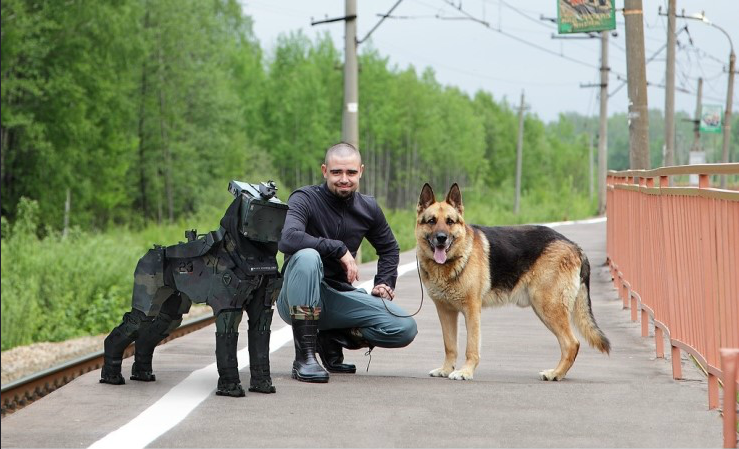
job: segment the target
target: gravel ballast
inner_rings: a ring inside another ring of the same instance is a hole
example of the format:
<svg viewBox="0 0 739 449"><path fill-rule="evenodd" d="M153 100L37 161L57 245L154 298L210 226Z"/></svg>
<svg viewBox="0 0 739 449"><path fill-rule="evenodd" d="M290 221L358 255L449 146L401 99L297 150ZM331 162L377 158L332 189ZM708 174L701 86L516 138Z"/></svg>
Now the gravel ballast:
<svg viewBox="0 0 739 449"><path fill-rule="evenodd" d="M25 346L16 347L2 352L0 356L0 363L2 370L1 382L3 386L9 383L35 373L103 349L103 343L107 334L81 337L59 342L40 342ZM193 305L189 313L183 316L184 320L212 313L210 307L202 305Z"/></svg>

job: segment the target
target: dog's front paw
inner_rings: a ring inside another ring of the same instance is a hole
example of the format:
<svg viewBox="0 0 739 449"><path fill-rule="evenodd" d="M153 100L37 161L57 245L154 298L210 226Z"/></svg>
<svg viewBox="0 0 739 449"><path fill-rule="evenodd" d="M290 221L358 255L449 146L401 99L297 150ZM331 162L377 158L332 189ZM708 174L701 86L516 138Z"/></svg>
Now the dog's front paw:
<svg viewBox="0 0 739 449"><path fill-rule="evenodd" d="M448 377L451 372L452 372L453 368L451 369L447 369L443 367L432 370L432 371L429 372L429 376L434 377Z"/></svg>
<svg viewBox="0 0 739 449"><path fill-rule="evenodd" d="M559 376L555 374L555 370L554 369L550 369L548 370L544 370L539 373L541 380L548 381L557 381L561 380L564 376Z"/></svg>
<svg viewBox="0 0 739 449"><path fill-rule="evenodd" d="M450 373L448 377L453 380L472 380L473 378L473 372L471 371L466 370L462 369L463 370L457 370Z"/></svg>

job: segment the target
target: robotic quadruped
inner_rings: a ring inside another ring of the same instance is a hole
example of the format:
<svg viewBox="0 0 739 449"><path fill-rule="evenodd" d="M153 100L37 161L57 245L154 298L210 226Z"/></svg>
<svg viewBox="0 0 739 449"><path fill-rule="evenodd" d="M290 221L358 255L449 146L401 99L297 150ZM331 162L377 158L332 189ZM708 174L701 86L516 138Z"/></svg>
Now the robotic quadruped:
<svg viewBox="0 0 739 449"><path fill-rule="evenodd" d="M276 197L277 188L273 181L257 184L230 181L228 189L235 197L221 220L219 229L202 235L193 230L184 232L188 241L170 246L155 245L139 260L135 270L131 311L124 314L122 323L109 334L104 343L104 362L100 382L115 385L125 384L121 371L123 351L135 341L135 356L130 380L155 381L152 360L155 347L181 324L183 314L188 312L192 302L210 304L216 319L216 359L219 376L216 395L242 397L245 393L240 381L237 356L238 328L245 309L248 317L248 347L251 373L249 391L273 394L276 390L271 381L269 358L269 345L273 306L282 284L276 258L277 248L288 206Z"/></svg>

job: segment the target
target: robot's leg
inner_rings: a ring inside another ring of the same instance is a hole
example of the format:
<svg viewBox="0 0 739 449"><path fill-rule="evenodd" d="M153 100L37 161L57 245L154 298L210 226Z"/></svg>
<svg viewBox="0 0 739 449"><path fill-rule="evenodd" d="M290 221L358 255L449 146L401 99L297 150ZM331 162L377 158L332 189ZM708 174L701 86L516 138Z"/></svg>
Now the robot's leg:
<svg viewBox="0 0 739 449"><path fill-rule="evenodd" d="M133 308L131 311L124 314L122 323L111 332L104 342L104 364L102 369L100 382L116 385L125 384L125 380L121 374L121 368L123 352L139 335L139 329L146 316L143 312Z"/></svg>
<svg viewBox="0 0 739 449"><path fill-rule="evenodd" d="M135 359L132 369L131 380L146 381L155 381L157 376L153 373L152 362L153 354L155 347L182 323L181 304L183 300L178 293L173 293L167 299L162 306L160 311L157 316L152 319L150 318L142 322L136 342L135 349Z"/></svg>
<svg viewBox="0 0 739 449"><path fill-rule="evenodd" d="M238 327L241 321L243 312L242 309L224 309L219 311L216 317L216 359L219 376L218 385L216 394L221 396L242 397L246 395L241 385L238 369L237 351L238 335Z"/></svg>
<svg viewBox="0 0 739 449"><path fill-rule="evenodd" d="M264 305L261 295L257 295L247 306L248 320L249 327L248 334L248 345L250 361L250 374L251 374L249 391L264 393L275 393L276 389L272 384L270 373L269 355L270 329L273 313L273 309Z"/></svg>

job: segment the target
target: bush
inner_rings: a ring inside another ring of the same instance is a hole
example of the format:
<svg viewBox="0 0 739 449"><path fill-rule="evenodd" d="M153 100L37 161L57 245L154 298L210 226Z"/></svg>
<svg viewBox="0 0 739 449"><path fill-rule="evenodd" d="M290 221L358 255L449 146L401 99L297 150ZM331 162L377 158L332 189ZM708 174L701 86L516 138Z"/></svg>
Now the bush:
<svg viewBox="0 0 739 449"><path fill-rule="evenodd" d="M207 217L196 217L187 222L163 226L152 225L140 231L120 228L97 234L72 230L66 238L50 231L43 237L38 237L39 221L37 203L23 199L19 205L19 216L15 223L3 230L1 262L2 268L2 350L39 341L60 341L75 337L108 332L119 323L123 313L130 309L133 274L137 262L154 243L173 244L184 239L184 230L195 227L193 223L208 224L200 228L200 232L217 228L218 214Z"/></svg>

